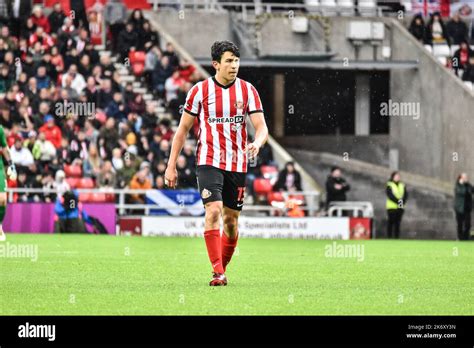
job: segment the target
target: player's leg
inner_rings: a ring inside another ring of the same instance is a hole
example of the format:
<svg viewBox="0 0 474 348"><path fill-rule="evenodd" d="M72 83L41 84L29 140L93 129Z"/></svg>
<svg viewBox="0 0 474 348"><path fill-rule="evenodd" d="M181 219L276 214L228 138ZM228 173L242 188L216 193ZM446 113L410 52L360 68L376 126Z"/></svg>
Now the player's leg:
<svg viewBox="0 0 474 348"><path fill-rule="evenodd" d="M231 260L237 245L238 237L238 219L241 212L224 206L223 211L223 218L224 230L222 234L221 244L222 250L222 259L224 270L225 271L227 266Z"/></svg>
<svg viewBox="0 0 474 348"><path fill-rule="evenodd" d="M6 236L3 230L3 220L5 216L6 212L7 199L6 186L7 186L5 178L3 174L3 168L0 168L2 173L0 173L0 241L4 241L6 240Z"/></svg>
<svg viewBox="0 0 474 348"><path fill-rule="evenodd" d="M222 209L222 201L213 201L205 204L205 229L204 236L209 258L213 268L214 273L224 273L220 249L221 244L220 239L220 220Z"/></svg>
<svg viewBox="0 0 474 348"><path fill-rule="evenodd" d="M224 275L224 270L222 264L220 233L220 220L222 213L222 192L224 180L222 170L210 166L197 166L197 179L198 187L205 209L205 226L204 237L209 257L213 270L213 278L210 283L211 286L226 285L227 281Z"/></svg>
<svg viewBox="0 0 474 348"><path fill-rule="evenodd" d="M246 177L245 173L225 172L223 195L223 216L224 230L222 234L221 245L222 243L222 259L224 266L224 272L231 259L237 245L238 237L238 219L243 206L245 195L245 183Z"/></svg>
<svg viewBox="0 0 474 348"><path fill-rule="evenodd" d="M464 240L468 240L470 239L471 223L471 213L472 212L468 211L465 213L465 217L464 228L465 228L464 233ZM224 269L225 271L225 268Z"/></svg>
<svg viewBox="0 0 474 348"><path fill-rule="evenodd" d="M399 239L400 233L400 227L402 219L403 213L404 213L403 209L397 209L396 212L395 230L395 238L398 239Z"/></svg>
<svg viewBox="0 0 474 348"><path fill-rule="evenodd" d="M394 210L392 209L388 209L387 212L388 219L387 220L387 236L390 240L392 237L392 233L394 225L395 216L394 215Z"/></svg>

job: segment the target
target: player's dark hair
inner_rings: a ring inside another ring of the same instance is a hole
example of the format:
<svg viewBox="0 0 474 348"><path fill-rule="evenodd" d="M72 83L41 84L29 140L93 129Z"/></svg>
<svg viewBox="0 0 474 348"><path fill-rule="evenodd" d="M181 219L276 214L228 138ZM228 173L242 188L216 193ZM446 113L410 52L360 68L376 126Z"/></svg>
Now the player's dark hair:
<svg viewBox="0 0 474 348"><path fill-rule="evenodd" d="M236 57L240 57L240 52L238 47L232 42L225 40L223 41L218 41L214 42L211 48L211 56L213 61L215 61L220 62L222 57L225 52L232 52Z"/></svg>

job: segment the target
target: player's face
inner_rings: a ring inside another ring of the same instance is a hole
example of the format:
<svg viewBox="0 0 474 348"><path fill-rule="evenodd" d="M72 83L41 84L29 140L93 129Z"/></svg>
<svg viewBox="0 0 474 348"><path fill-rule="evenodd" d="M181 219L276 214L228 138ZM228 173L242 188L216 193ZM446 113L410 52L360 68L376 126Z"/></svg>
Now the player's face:
<svg viewBox="0 0 474 348"><path fill-rule="evenodd" d="M240 59L231 52L224 52L221 58L221 62L216 62L215 68L216 66L217 73L222 78L230 82L234 80L237 76L239 68Z"/></svg>

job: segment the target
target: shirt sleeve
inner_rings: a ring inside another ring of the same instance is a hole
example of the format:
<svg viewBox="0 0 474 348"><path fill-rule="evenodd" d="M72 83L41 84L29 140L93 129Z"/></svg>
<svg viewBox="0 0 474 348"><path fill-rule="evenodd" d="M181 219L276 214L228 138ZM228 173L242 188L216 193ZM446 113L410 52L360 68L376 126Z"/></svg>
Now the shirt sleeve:
<svg viewBox="0 0 474 348"><path fill-rule="evenodd" d="M186 112L193 116L198 116L200 112L201 106L201 95L202 95L200 86L201 85L197 84L191 88L188 93L186 99L184 109Z"/></svg>
<svg viewBox="0 0 474 348"><path fill-rule="evenodd" d="M262 112L263 112L263 107L258 93L254 86L250 84L250 87L248 101L248 107L247 111L249 115L253 113Z"/></svg>
<svg viewBox="0 0 474 348"><path fill-rule="evenodd" d="M5 135L3 127L0 127L0 147L4 148L7 147L7 144Z"/></svg>

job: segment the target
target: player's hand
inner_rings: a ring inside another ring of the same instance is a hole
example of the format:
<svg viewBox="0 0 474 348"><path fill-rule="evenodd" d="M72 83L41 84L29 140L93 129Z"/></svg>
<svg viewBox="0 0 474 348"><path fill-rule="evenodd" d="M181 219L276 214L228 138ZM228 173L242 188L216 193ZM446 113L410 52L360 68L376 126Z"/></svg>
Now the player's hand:
<svg viewBox="0 0 474 348"><path fill-rule="evenodd" d="M172 167L168 166L165 172L165 179L164 177L165 186L173 189L176 188L177 184L178 176L177 172L176 167Z"/></svg>
<svg viewBox="0 0 474 348"><path fill-rule="evenodd" d="M17 176L17 174L15 164L12 163L12 164L8 166L7 171L7 176L12 180L16 180Z"/></svg>
<svg viewBox="0 0 474 348"><path fill-rule="evenodd" d="M254 158L258 155L260 148L260 146L254 142L253 143L249 143L246 148L245 151L248 155L249 157L249 159Z"/></svg>

